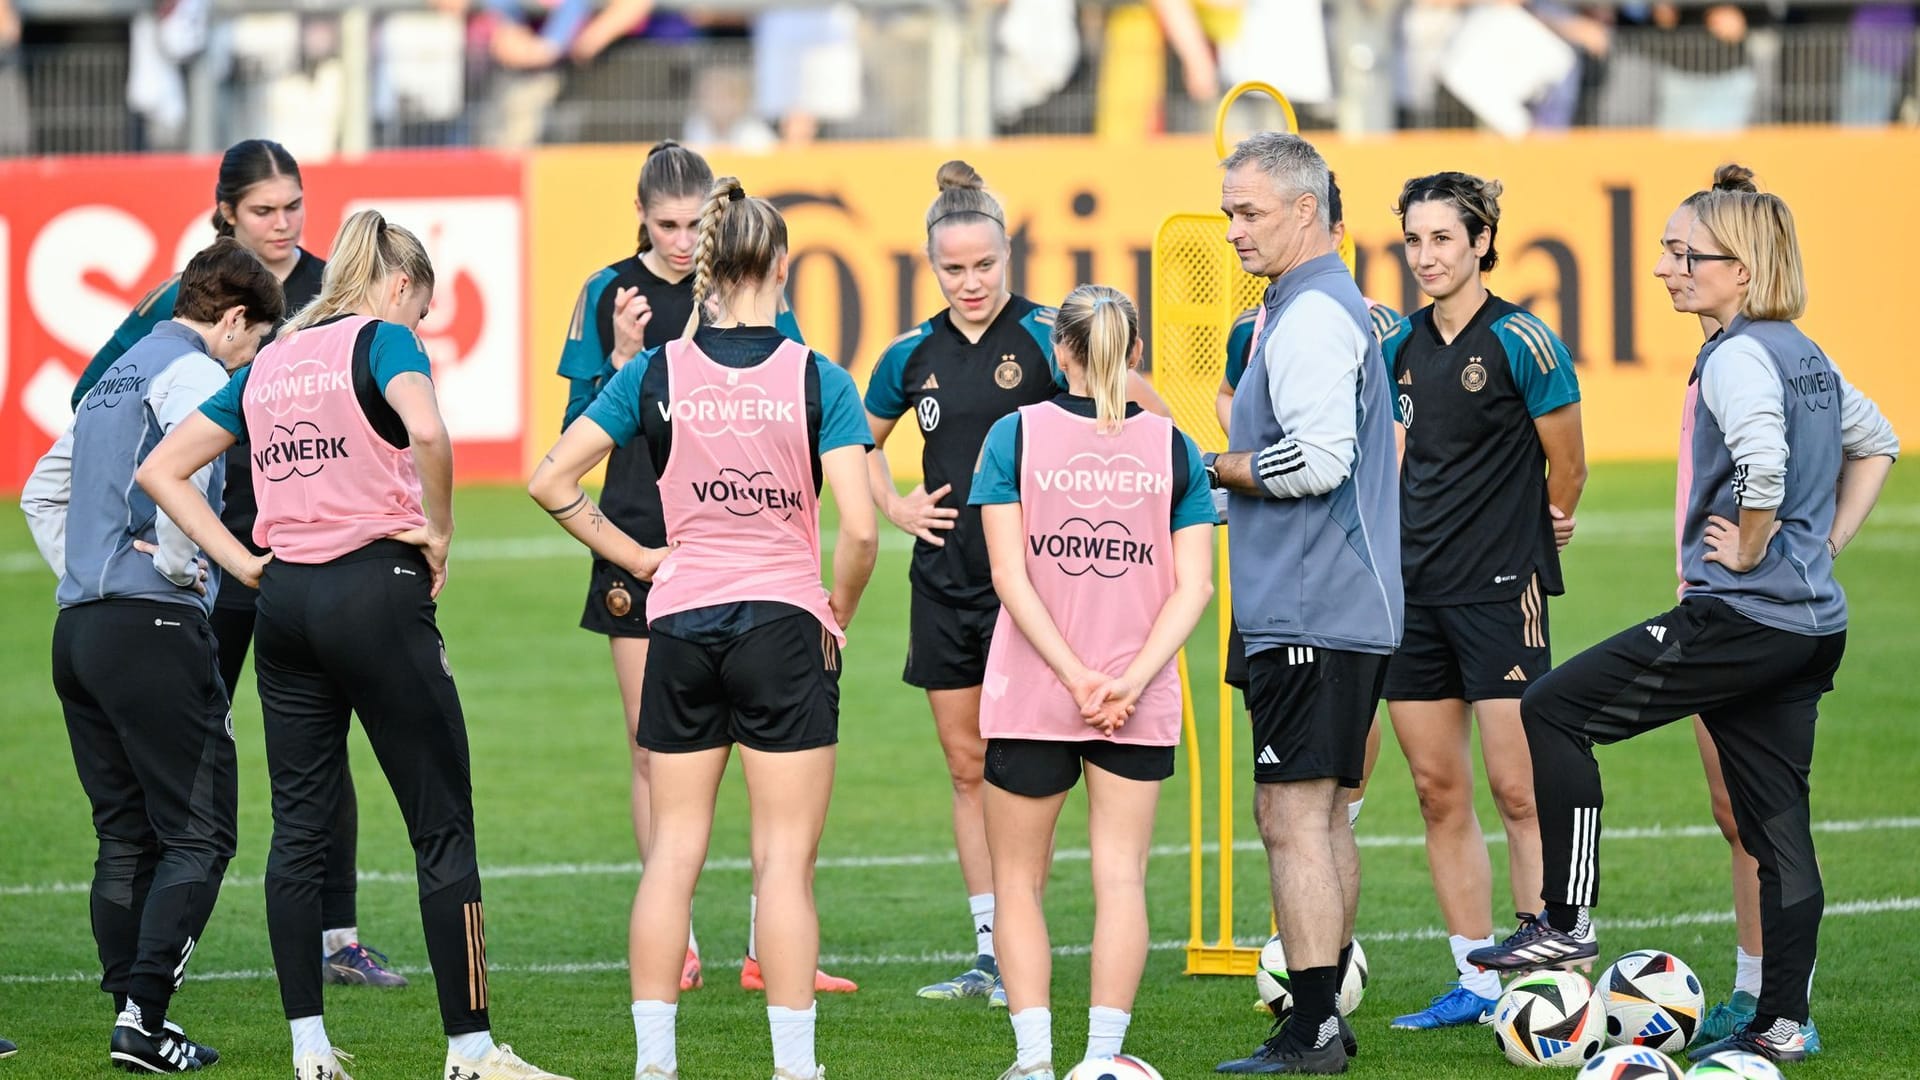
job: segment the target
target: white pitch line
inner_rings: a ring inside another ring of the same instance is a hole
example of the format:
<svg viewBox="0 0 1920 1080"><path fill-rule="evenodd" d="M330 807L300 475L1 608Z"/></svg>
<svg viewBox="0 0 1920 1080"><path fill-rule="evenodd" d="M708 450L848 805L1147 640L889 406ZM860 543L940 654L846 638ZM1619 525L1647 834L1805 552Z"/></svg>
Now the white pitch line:
<svg viewBox="0 0 1920 1080"><path fill-rule="evenodd" d="M615 862L525 864L482 867L483 880L534 879L581 877L635 877L642 865L636 861ZM952 850L891 855L825 857L817 861L815 870L854 870L950 866L958 860ZM1618 827L1603 831L1604 841L1630 841L1717 838L1720 834L1716 825ZM1814 833L1850 833L1920 830L1920 817L1885 817L1813 822ZM34 896L84 894L90 890L88 881L0 885L0 896ZM1362 833L1356 839L1361 848L1412 848L1425 846L1423 835L1373 835ZM359 875L360 883L407 884L418 882L415 871L362 870ZM752 864L746 857L710 858L704 869L709 872L751 872ZM1187 844L1153 846L1148 853L1155 858L1187 857L1193 849ZM1089 849L1069 848L1056 851L1055 862L1082 862L1090 860ZM261 877L227 876L224 886L250 888L263 884ZM1239 840L1234 845L1235 852L1258 852L1263 848L1258 840ZM1483 837L1488 844L1505 844L1504 834L1490 833ZM1210 843L1201 847L1204 854L1216 854L1219 845Z"/></svg>
<svg viewBox="0 0 1920 1080"><path fill-rule="evenodd" d="M843 968L955 963L973 959L972 952L926 950L912 953L858 954L822 954L818 961L823 968ZM1690 926L1731 924L1736 920L1731 910L1708 910L1636 919L1597 919L1597 926L1604 931L1672 930ZM488 964L493 973L563 975L600 974L627 971L627 962L613 960L565 963ZM1827 919L1920 911L1920 897L1899 896L1828 904L1824 912ZM0 975L0 985L34 985L96 982L98 973L74 971L54 973ZM1365 944L1445 940L1448 931L1438 926L1358 935ZM273 978L272 970L246 969L189 974L191 980L231 981ZM1180 951L1189 945L1183 938L1151 942L1150 949L1156 952ZM1090 945L1054 946L1053 955L1063 958L1089 955ZM716 958L702 962L707 970L733 970L741 966L738 958ZM415 966L395 966L396 970L408 975L431 975L431 970ZM1241 937L1235 942L1249 946L1263 944L1265 937Z"/></svg>

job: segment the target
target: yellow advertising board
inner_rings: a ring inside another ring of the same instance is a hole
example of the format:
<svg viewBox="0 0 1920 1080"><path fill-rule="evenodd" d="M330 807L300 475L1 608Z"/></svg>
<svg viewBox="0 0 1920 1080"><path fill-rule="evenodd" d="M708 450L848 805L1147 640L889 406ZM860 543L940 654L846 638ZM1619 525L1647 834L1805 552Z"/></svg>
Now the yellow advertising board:
<svg viewBox="0 0 1920 1080"><path fill-rule="evenodd" d="M1905 432L1920 431L1920 382L1908 374L1903 353L1880 342L1901 307L1897 257L1920 246L1920 216L1891 177L1920 157L1920 132L1783 129L1723 137L1676 137L1643 132L1586 132L1514 142L1468 133L1413 134L1357 141L1317 140L1339 176L1364 292L1405 311L1421 305L1399 255L1399 228L1389 208L1405 178L1448 168L1496 177L1506 184L1493 291L1530 307L1566 339L1579 364L1590 458L1671 458L1686 375L1701 339L1696 320L1674 313L1652 270L1662 226L1679 199L1704 185L1716 165L1734 159L1755 168L1763 188L1785 196L1796 214L1809 277L1810 310L1802 325ZM761 156L714 156L716 171L741 175L749 191L784 206L793 243L792 299L809 343L865 379L888 341L944 306L924 257L924 219L939 164L957 155L975 164L1008 210L1015 289L1041 302L1056 303L1077 282L1098 281L1122 288L1147 305L1154 231L1168 214L1216 207L1219 175L1210 141L1195 137L1116 147L1089 140L1012 140L966 148L911 144L831 144ZM554 369L579 289L590 273L632 251L634 185L644 147L543 149L529 161L531 460L556 434L566 395ZM893 456L897 473L910 473L918 453L904 441Z"/></svg>

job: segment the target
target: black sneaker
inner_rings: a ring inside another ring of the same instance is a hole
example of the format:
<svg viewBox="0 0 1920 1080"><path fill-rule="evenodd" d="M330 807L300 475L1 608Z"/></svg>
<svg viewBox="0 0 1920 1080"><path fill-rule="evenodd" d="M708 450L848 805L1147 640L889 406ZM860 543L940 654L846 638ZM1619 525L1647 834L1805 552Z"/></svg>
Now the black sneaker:
<svg viewBox="0 0 1920 1080"><path fill-rule="evenodd" d="M1356 1034L1344 1015L1338 1018L1338 1028L1341 1042L1344 1050L1349 1058L1357 1057L1358 1050Z"/></svg>
<svg viewBox="0 0 1920 1080"><path fill-rule="evenodd" d="M110 1044L110 1060L115 1067L128 1071L171 1074L199 1070L203 1064L188 1048L186 1040L172 1031L164 1029L157 1034L148 1034L124 1013L112 1032Z"/></svg>
<svg viewBox="0 0 1920 1080"><path fill-rule="evenodd" d="M1773 1062L1796 1062L1806 1059L1808 1052L1801 1026L1794 1020L1782 1018L1774 1021L1769 1028L1762 1030L1749 1026L1736 1031L1724 1039L1701 1046L1688 1052L1688 1060L1698 1062L1715 1055L1730 1052L1756 1055Z"/></svg>
<svg viewBox="0 0 1920 1080"><path fill-rule="evenodd" d="M1572 934L1553 929L1543 914L1538 916L1520 913L1517 930L1499 944L1475 950L1466 955L1467 962L1484 971L1531 971L1552 968L1590 970L1598 954L1597 940L1590 917L1582 908L1579 925Z"/></svg>
<svg viewBox="0 0 1920 1080"><path fill-rule="evenodd" d="M1324 1075L1341 1074L1347 1072L1349 1055L1344 1044L1345 1026L1343 1018L1329 1017L1313 1035L1311 1044L1295 1032L1295 1025L1289 1020L1276 1021L1273 1031L1260 1047L1246 1058L1220 1063L1215 1072L1233 1074L1263 1074Z"/></svg>
<svg viewBox="0 0 1920 1080"><path fill-rule="evenodd" d="M13 1042L4 1038L0 1038L0 1058L4 1058L12 1056L17 1052L18 1048Z"/></svg>
<svg viewBox="0 0 1920 1080"><path fill-rule="evenodd" d="M163 1022L163 1029L183 1042L188 1052L199 1061L202 1067L211 1066L220 1059L220 1054L214 1048L198 1043L188 1036L181 1027L170 1019Z"/></svg>

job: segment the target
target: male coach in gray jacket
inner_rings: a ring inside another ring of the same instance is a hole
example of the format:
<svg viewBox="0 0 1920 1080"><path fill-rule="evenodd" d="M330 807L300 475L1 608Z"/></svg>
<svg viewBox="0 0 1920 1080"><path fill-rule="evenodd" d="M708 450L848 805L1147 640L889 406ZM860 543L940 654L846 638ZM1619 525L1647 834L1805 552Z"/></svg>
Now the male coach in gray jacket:
<svg viewBox="0 0 1920 1080"><path fill-rule="evenodd" d="M1285 945L1295 1006L1291 1016L1249 1057L1220 1065L1222 1073L1321 1074L1345 1072L1354 1041L1335 1007L1359 896L1359 857L1347 819L1345 791L1361 783L1366 739L1390 655L1401 639L1403 614L1393 402L1366 303L1336 251L1328 210L1329 168L1317 151L1298 136L1263 132L1243 141L1224 162L1222 209L1243 268L1272 280L1264 299L1266 322L1233 407L1230 450L1208 463L1212 483L1227 490L1234 609L1247 648L1258 823L1267 850L1277 927Z"/></svg>

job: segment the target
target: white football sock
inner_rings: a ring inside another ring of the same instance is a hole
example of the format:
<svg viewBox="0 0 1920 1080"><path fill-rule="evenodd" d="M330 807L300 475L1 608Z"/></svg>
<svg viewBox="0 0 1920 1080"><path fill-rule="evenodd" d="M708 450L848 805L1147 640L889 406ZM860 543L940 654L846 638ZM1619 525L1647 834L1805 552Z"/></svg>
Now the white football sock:
<svg viewBox="0 0 1920 1080"><path fill-rule="evenodd" d="M689 925L687 947L697 958L700 954L699 945L694 930L693 926L690 919Z"/></svg>
<svg viewBox="0 0 1920 1080"><path fill-rule="evenodd" d="M636 1074L651 1065L669 1074L677 1072L677 1054L675 1036L675 1026L677 1003L647 1000L635 1000L631 1005L636 1037L637 1055L635 1069Z"/></svg>
<svg viewBox="0 0 1920 1080"><path fill-rule="evenodd" d="M323 1017L318 1015L291 1020L292 1048L296 1069L301 1058L308 1055L323 1056L331 1053L331 1045L323 1024Z"/></svg>
<svg viewBox="0 0 1920 1080"><path fill-rule="evenodd" d="M1467 961L1466 956L1472 951L1497 944L1495 938L1491 936L1477 940L1458 935L1450 935L1449 942L1461 985L1482 998L1498 999L1501 995L1501 986L1497 972L1483 972Z"/></svg>
<svg viewBox="0 0 1920 1080"><path fill-rule="evenodd" d="M1085 1058L1089 1060L1100 1059L1111 1059L1120 1053L1130 1021L1130 1013L1109 1007L1097 1006L1089 1008L1089 1033Z"/></svg>
<svg viewBox="0 0 1920 1080"><path fill-rule="evenodd" d="M1053 1053L1050 1010L1046 1008L1027 1008L1010 1016L1016 1039L1016 1065L1022 1069L1051 1062Z"/></svg>
<svg viewBox="0 0 1920 1080"><path fill-rule="evenodd" d="M329 957L347 947L358 942L357 927L350 926L341 928L323 930L323 957Z"/></svg>
<svg viewBox="0 0 1920 1080"><path fill-rule="evenodd" d="M1347 814L1350 828L1357 827L1357 821L1361 813L1364 798L1350 800L1347 806Z"/></svg>
<svg viewBox="0 0 1920 1080"><path fill-rule="evenodd" d="M995 956L993 938L994 896L989 893L969 896L968 900L976 935L977 954L990 957Z"/></svg>
<svg viewBox="0 0 1920 1080"><path fill-rule="evenodd" d="M817 1006L811 1005L803 1010L768 1005L767 1012L771 1036L775 1069L800 1078L812 1077L816 1075L815 1037Z"/></svg>
<svg viewBox="0 0 1920 1080"><path fill-rule="evenodd" d="M1747 993L1758 999L1762 988L1762 974L1763 956L1751 954L1736 946L1736 976L1734 990Z"/></svg>
<svg viewBox="0 0 1920 1080"><path fill-rule="evenodd" d="M751 960L757 960L756 948L757 944L756 928L757 920L757 896L750 894L749 899L750 912L749 931L746 954L747 958Z"/></svg>
<svg viewBox="0 0 1920 1080"><path fill-rule="evenodd" d="M465 1034L448 1036L448 1051L450 1056L456 1056L471 1061L482 1061L494 1052L495 1046L489 1030Z"/></svg>

